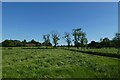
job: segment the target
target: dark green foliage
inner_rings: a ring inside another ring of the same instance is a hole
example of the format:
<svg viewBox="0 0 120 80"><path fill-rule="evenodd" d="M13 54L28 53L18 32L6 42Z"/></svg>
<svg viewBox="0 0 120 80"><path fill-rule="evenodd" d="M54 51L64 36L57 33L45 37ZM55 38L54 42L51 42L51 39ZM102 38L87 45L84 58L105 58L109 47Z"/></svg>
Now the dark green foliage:
<svg viewBox="0 0 120 80"><path fill-rule="evenodd" d="M28 42L25 40L22 41L22 46L26 46L24 45Z"/></svg>
<svg viewBox="0 0 120 80"><path fill-rule="evenodd" d="M50 42L50 35L48 33L47 35L43 35L44 42L41 44L44 46L52 46L52 44Z"/></svg>
<svg viewBox="0 0 120 80"><path fill-rule="evenodd" d="M100 43L99 42L91 41L92 42L88 44L88 47L93 48L101 48L102 47Z"/></svg>
<svg viewBox="0 0 120 80"><path fill-rule="evenodd" d="M113 37L113 41L116 47L120 47L120 33L116 33L114 39Z"/></svg>
<svg viewBox="0 0 120 80"><path fill-rule="evenodd" d="M25 47L27 43L28 44L34 44L36 46L40 46L42 44L34 40L32 40L29 42L28 42L25 40L22 41L18 40L6 40L2 42L2 46L5 47Z"/></svg>
<svg viewBox="0 0 120 80"><path fill-rule="evenodd" d="M67 43L68 49L70 46L71 42L71 38L70 33L66 32L64 33L64 37Z"/></svg>
<svg viewBox="0 0 120 80"><path fill-rule="evenodd" d="M14 40L16 41L10 40L6 40L2 42L2 46L7 47L13 47L18 45L18 41Z"/></svg>
<svg viewBox="0 0 120 80"><path fill-rule="evenodd" d="M120 33L116 33L114 38L111 40L110 41L107 37L105 38L100 40L100 42L90 41L92 42L88 44L88 47L95 48L102 48L111 47L120 48Z"/></svg>
<svg viewBox="0 0 120 80"><path fill-rule="evenodd" d="M81 28L76 28L78 29L73 29L73 34L74 38L73 42L74 40L74 44L78 49L80 45L82 47L87 44L88 41L87 40L85 31L84 33Z"/></svg>
<svg viewBox="0 0 120 80"><path fill-rule="evenodd" d="M78 48L80 47L95 48L103 48L110 47L114 47L119 49L120 47L120 33L116 33L112 40L110 40L110 39L106 37L102 39L100 39L100 42L91 41L91 43L87 44L88 41L86 37L86 33L84 32L83 32L81 28L76 28L78 29L73 29L73 33L72 34L74 38L73 41L74 41L74 45L69 45L73 42L71 42L71 37L69 33L65 33L64 35L65 35L64 37L66 40L68 48L71 46L74 46ZM2 45L4 47L30 47L35 46L33 47L38 46L52 46L52 44L50 41L50 37L49 39L50 35L48 33L47 35L43 35L44 42L41 44L42 43L35 41L33 38L32 40L28 42L25 40L22 41L18 40L4 40L1 44L0 42L0 46ZM53 46L56 47L58 43L59 39L60 41L60 36L57 32L53 32L52 34L53 44L54 44ZM66 46L65 44L63 47Z"/></svg>
<svg viewBox="0 0 120 80"><path fill-rule="evenodd" d="M52 36L54 47L56 47L58 43L58 39L59 40L61 39L59 37L61 36L57 33L59 32L52 32Z"/></svg>
<svg viewBox="0 0 120 80"><path fill-rule="evenodd" d="M30 42L31 43L36 44L36 42L33 38Z"/></svg>

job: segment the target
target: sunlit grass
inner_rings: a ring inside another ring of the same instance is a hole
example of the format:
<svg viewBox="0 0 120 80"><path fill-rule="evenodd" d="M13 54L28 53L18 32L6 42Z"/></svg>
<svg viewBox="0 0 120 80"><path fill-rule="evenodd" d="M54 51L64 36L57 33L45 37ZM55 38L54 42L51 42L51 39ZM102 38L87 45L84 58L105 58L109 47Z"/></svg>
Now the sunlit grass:
<svg viewBox="0 0 120 80"><path fill-rule="evenodd" d="M17 48L14 48L10 49L3 49L3 57L2 55L3 61L3 78L73 78L71 77L78 78L116 78L118 77L118 62L120 62L120 60L112 58L99 56L95 55L85 54L83 53L66 50L60 49L27 49Z"/></svg>

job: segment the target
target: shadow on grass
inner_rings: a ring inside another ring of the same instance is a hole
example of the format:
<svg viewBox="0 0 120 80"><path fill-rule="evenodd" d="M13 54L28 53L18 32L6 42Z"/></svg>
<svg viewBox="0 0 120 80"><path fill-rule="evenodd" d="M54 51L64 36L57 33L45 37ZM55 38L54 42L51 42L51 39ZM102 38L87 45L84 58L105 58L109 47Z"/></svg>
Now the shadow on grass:
<svg viewBox="0 0 120 80"><path fill-rule="evenodd" d="M120 54L116 54L106 53L95 52L87 51L83 51L71 49L63 49L66 50L78 52L81 52L86 54L90 54L94 55L103 56L109 57L118 58L120 59Z"/></svg>

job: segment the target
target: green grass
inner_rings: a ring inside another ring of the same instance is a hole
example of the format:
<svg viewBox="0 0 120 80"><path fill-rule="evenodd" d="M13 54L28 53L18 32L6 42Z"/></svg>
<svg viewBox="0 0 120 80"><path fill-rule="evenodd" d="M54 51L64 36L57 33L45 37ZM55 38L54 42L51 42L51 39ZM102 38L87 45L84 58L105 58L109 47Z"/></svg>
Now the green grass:
<svg viewBox="0 0 120 80"><path fill-rule="evenodd" d="M80 48L79 50L81 51L88 51L93 52L104 53L108 54L106 53L112 54L120 54L120 53L118 53L118 49L114 48L104 48L96 49L98 48L93 49L89 49L83 48L84 49ZM79 49L76 49L78 48L73 47L69 49L73 49L77 50Z"/></svg>
<svg viewBox="0 0 120 80"><path fill-rule="evenodd" d="M3 61L2 65L3 69L2 71L3 73L3 78L116 78L119 76L118 71L118 64L120 61L119 59L115 58L105 57L101 56L93 55L77 52L61 49L28 49L15 48L11 49L3 49L2 57Z"/></svg>

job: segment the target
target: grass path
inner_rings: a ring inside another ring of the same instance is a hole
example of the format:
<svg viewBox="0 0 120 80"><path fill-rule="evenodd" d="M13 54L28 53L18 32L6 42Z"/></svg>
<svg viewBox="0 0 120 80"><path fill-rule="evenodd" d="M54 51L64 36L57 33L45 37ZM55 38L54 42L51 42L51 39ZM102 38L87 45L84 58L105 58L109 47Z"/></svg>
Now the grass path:
<svg viewBox="0 0 120 80"><path fill-rule="evenodd" d="M76 49L72 49L64 48L62 49L67 50L77 52L81 52L82 53L95 55L99 56L103 56L107 57L116 58L120 59L120 53L117 53L117 50L115 51L116 50L112 51L105 50L105 51L98 49L100 50L92 49L78 49L80 50ZM106 51L107 51L107 52L106 53Z"/></svg>

